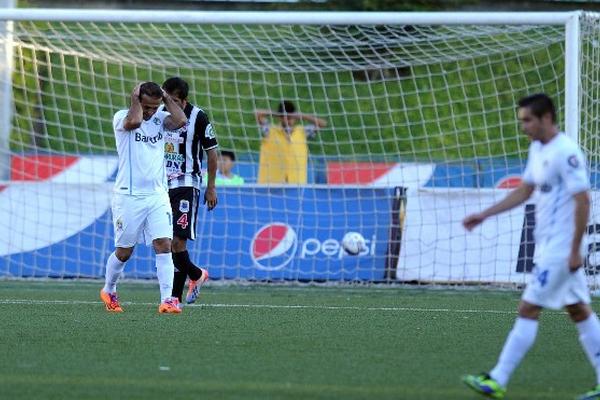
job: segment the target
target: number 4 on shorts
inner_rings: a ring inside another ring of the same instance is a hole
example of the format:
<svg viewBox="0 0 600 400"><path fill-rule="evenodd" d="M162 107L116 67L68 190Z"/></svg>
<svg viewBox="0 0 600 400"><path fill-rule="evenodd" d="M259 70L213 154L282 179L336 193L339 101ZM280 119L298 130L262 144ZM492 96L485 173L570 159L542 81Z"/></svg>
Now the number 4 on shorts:
<svg viewBox="0 0 600 400"><path fill-rule="evenodd" d="M188 224L188 220L187 213L183 213L178 219L176 223L184 229L186 229L189 223Z"/></svg>
<svg viewBox="0 0 600 400"><path fill-rule="evenodd" d="M543 270L537 277L537 279L542 287L547 283L548 275L549 271L547 270Z"/></svg>

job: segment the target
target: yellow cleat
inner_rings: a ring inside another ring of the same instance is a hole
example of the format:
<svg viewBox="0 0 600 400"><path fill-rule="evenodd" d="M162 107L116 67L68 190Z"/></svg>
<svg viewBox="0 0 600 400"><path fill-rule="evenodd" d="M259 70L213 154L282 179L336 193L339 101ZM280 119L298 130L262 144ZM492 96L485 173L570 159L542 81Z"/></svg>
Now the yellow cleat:
<svg viewBox="0 0 600 400"><path fill-rule="evenodd" d="M165 313L178 314L182 312L179 301L177 298L170 298L161 303L158 310L159 313Z"/></svg>
<svg viewBox="0 0 600 400"><path fill-rule="evenodd" d="M116 292L114 293L108 293L101 289L100 294L101 299L104 303L107 311L112 312L118 313L123 312L123 310L119 303L118 297Z"/></svg>

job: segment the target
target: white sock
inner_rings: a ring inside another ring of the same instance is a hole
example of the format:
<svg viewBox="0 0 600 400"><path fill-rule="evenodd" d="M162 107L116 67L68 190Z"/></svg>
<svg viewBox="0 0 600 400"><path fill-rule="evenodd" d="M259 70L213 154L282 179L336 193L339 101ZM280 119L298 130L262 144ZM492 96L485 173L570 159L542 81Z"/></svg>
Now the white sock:
<svg viewBox="0 0 600 400"><path fill-rule="evenodd" d="M156 265L157 275L159 283L161 296L161 303L172 296L173 281L174 275L174 266L171 253L161 253L156 255Z"/></svg>
<svg viewBox="0 0 600 400"><path fill-rule="evenodd" d="M579 340L590 362L596 371L597 379L597 384L600 384L600 322L596 314L592 313L587 319L576 324L579 334Z"/></svg>
<svg viewBox="0 0 600 400"><path fill-rule="evenodd" d="M114 251L108 258L106 263L105 280L105 285L103 290L108 293L112 293L116 292L116 285L119 278L124 268L125 264L124 262L121 262L116 256Z"/></svg>
<svg viewBox="0 0 600 400"><path fill-rule="evenodd" d="M538 321L524 318L518 317L512 329L507 338L497 364L490 373L490 376L498 382L502 387L506 387L511 375L535 341L538 327Z"/></svg>

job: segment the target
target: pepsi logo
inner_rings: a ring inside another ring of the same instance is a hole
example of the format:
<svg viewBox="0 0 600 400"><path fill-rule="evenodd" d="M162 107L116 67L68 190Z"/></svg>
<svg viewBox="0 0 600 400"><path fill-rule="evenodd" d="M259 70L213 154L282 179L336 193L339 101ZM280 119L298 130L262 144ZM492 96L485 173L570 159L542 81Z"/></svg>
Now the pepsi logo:
<svg viewBox="0 0 600 400"><path fill-rule="evenodd" d="M260 228L254 236L250 245L250 254L255 266L260 269L265 270L272 271L281 269L291 262L296 252L298 244L298 240L297 235L293 228L286 224L277 222L265 225Z"/></svg>

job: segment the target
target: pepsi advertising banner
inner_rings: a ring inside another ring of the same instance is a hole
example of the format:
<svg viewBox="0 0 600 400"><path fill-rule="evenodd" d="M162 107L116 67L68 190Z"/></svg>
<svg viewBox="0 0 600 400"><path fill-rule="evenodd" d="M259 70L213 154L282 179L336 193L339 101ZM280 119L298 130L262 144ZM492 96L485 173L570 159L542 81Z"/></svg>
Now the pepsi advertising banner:
<svg viewBox="0 0 600 400"><path fill-rule="evenodd" d="M212 279L283 280L359 280L378 281L384 278L394 188L272 188L252 186L218 187L219 204L213 211L207 212L205 207L200 207L197 223L198 239L187 243L192 260L199 265L208 268ZM112 220L109 206L112 184L100 184L77 191L69 190L53 190L64 197L63 231L36 236L27 234L29 241L19 240L20 249L13 245L0 249L0 275L26 277L103 277L106 260L114 248ZM151 247L138 244L123 273L125 278L150 279L155 277L154 252ZM367 249L357 256L347 255L341 245L342 238L348 231L358 231L366 240ZM15 191L14 197L20 199L24 210L41 210L36 218L41 221L52 217L41 213L46 209L27 205L28 198L35 202L37 198L25 190L40 190L37 186L13 185L5 192ZM21 229L12 222L17 219L7 216L7 229ZM41 223L37 229L41 231L45 227ZM47 212L58 213L52 207ZM85 210L76 213L68 210Z"/></svg>
<svg viewBox="0 0 600 400"><path fill-rule="evenodd" d="M359 280L378 281L383 280L390 225L393 188L255 188L234 187L218 189L219 206L211 212L201 211L198 217L198 240L194 244L192 258L210 269L211 277L223 279L276 280ZM341 244L342 237L349 231L358 231L366 239L367 249L357 256L351 256L344 251Z"/></svg>

